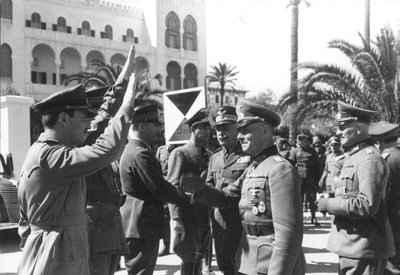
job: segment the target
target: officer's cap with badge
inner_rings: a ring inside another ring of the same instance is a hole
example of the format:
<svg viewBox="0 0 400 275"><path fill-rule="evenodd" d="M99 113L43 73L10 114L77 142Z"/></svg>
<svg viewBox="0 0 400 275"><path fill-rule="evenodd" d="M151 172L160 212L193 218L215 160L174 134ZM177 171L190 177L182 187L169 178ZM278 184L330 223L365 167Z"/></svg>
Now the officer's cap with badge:
<svg viewBox="0 0 400 275"><path fill-rule="evenodd" d="M202 125L206 126L210 126L210 122L208 118L208 113L206 108L201 108L203 109L198 110L194 115L187 119L188 120L184 123L188 124L189 127L194 127Z"/></svg>
<svg viewBox="0 0 400 275"><path fill-rule="evenodd" d="M374 139L383 141L396 140L399 136L399 125L397 124L393 124L386 121L379 121L381 122L372 123L369 125L368 134L374 138Z"/></svg>
<svg viewBox="0 0 400 275"><path fill-rule="evenodd" d="M230 124L236 124L238 119L238 117L236 113L236 108L232 106L224 105L219 107L216 113L216 115L214 127L221 125Z"/></svg>
<svg viewBox="0 0 400 275"><path fill-rule="evenodd" d="M104 96L110 87L109 86L105 86L103 87L97 87L91 88L86 91L87 98L89 105L93 108L97 108L98 110L104 101Z"/></svg>
<svg viewBox="0 0 400 275"><path fill-rule="evenodd" d="M37 103L32 106L33 109L40 112L43 115L69 110L83 110L88 112L87 115L93 116L97 114L97 109L90 105L87 95L82 85L80 84L55 93Z"/></svg>
<svg viewBox="0 0 400 275"><path fill-rule="evenodd" d="M373 110L369 110L356 107L350 105L340 101L338 101L338 107L339 111L338 124L340 126L356 121L368 123L372 122L374 118L378 115L378 112Z"/></svg>
<svg viewBox="0 0 400 275"><path fill-rule="evenodd" d="M247 125L258 122L262 122L267 124L274 128L280 125L281 119L279 115L273 111L264 106L250 102L246 100L242 100L239 104L236 109L238 117L238 123L237 128L241 128Z"/></svg>
<svg viewBox="0 0 400 275"><path fill-rule="evenodd" d="M159 115L158 108L157 104L152 103L154 104L148 104L140 106L135 107L134 110L134 116L132 122L133 123L152 122L150 123L162 124L159 119Z"/></svg>
<svg viewBox="0 0 400 275"><path fill-rule="evenodd" d="M312 142L312 138L308 135L303 133L301 133L297 135L297 141L307 141L311 143Z"/></svg>

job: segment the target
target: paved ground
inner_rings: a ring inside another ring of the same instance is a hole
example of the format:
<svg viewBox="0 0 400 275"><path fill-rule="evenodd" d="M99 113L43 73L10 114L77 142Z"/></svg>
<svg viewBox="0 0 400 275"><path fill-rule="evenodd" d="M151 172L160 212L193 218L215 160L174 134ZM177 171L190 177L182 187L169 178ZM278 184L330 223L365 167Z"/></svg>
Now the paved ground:
<svg viewBox="0 0 400 275"><path fill-rule="evenodd" d="M305 221L303 247L305 253L307 264L307 274L313 274L330 275L337 274L337 256L328 252L324 249L326 245L330 226L329 219L328 217L321 222L322 226L320 227L316 227L309 224L309 213L305 213ZM16 230L0 231L0 275L16 274L20 253L18 245L19 245L19 239ZM154 273L156 275L179 275L180 261L176 255L173 254L158 258L156 269ZM212 264L216 275L221 275L217 268L214 255ZM124 275L127 273L124 269L115 273L119 275Z"/></svg>

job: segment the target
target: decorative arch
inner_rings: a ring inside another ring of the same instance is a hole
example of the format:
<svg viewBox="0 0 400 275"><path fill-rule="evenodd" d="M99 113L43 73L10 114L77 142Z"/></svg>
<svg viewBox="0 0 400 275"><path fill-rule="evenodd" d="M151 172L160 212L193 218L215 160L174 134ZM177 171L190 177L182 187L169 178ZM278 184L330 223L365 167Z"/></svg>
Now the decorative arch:
<svg viewBox="0 0 400 275"><path fill-rule="evenodd" d="M31 26L32 28L36 28L41 29L41 18L40 14L35 12L36 13L32 13L31 18Z"/></svg>
<svg viewBox="0 0 400 275"><path fill-rule="evenodd" d="M165 43L167 47L179 49L180 47L180 23L179 18L175 12L171 12L167 15L166 20Z"/></svg>
<svg viewBox="0 0 400 275"><path fill-rule="evenodd" d="M91 36L91 27L89 22L87 21L83 21L82 24L82 35Z"/></svg>
<svg viewBox="0 0 400 275"><path fill-rule="evenodd" d="M81 55L78 50L72 47L67 47L62 50L60 54L60 61L61 59L60 69L59 84L61 85L63 84L65 79L68 75L78 73L82 70L81 65Z"/></svg>
<svg viewBox="0 0 400 275"><path fill-rule="evenodd" d="M5 43L0 46L0 58L1 62L0 69L0 77L11 78L12 80L12 51L11 47L7 44L6 45Z"/></svg>
<svg viewBox="0 0 400 275"><path fill-rule="evenodd" d="M187 15L189 16L186 16L183 22L184 33L183 34L183 48L187 50L193 51L197 51L197 25L195 20L191 15Z"/></svg>
<svg viewBox="0 0 400 275"><path fill-rule="evenodd" d="M59 17L57 20L57 31L61 32L65 32L66 34L67 30L67 23L65 18L63 17Z"/></svg>
<svg viewBox="0 0 400 275"><path fill-rule="evenodd" d="M134 31L132 29L128 28L126 32L126 41L130 42L134 42Z"/></svg>
<svg viewBox="0 0 400 275"><path fill-rule="evenodd" d="M113 38L113 29L111 25L106 25L105 27L104 34L104 38L106 38L112 40Z"/></svg>
<svg viewBox="0 0 400 275"><path fill-rule="evenodd" d="M181 88L181 68L179 64L175 61L170 61L167 65L167 70L166 85L167 89L172 90L180 90Z"/></svg>
<svg viewBox="0 0 400 275"><path fill-rule="evenodd" d="M198 75L198 71L196 66L192 63L188 63L184 68L184 75L185 75L183 83L184 87L184 89L189 88L197 87L198 85L198 78L197 80Z"/></svg>
<svg viewBox="0 0 400 275"><path fill-rule="evenodd" d="M116 65L117 64L121 66L122 67L123 67L126 61L126 57L123 55L119 53L114 54L111 58L110 61L110 62L112 65Z"/></svg>
<svg viewBox="0 0 400 275"><path fill-rule="evenodd" d="M55 52L49 45L41 43L43 44L38 44L33 48L32 53L33 62L31 64L31 79L32 83L52 85L56 85L56 75Z"/></svg>
<svg viewBox="0 0 400 275"><path fill-rule="evenodd" d="M105 58L103 54L100 52L96 50L91 50L86 56L86 63L87 65L86 70L93 71L98 67L96 66L95 66L91 63L95 61L105 62Z"/></svg>
<svg viewBox="0 0 400 275"><path fill-rule="evenodd" d="M1 0L0 3L1 3L0 8L0 18L8 19L12 20L13 6L13 4L11 0Z"/></svg>

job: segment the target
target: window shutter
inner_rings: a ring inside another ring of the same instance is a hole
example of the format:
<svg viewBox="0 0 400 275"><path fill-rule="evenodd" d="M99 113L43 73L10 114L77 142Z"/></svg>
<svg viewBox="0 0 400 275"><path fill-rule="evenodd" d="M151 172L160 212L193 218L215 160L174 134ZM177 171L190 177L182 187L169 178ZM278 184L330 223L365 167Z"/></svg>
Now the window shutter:
<svg viewBox="0 0 400 275"><path fill-rule="evenodd" d="M122 37L122 41L126 42L127 41L126 36L127 35L123 35Z"/></svg>
<svg viewBox="0 0 400 275"><path fill-rule="evenodd" d="M168 48L169 46L169 37L168 30L166 30L165 33L165 44Z"/></svg>
<svg viewBox="0 0 400 275"><path fill-rule="evenodd" d="M53 31L57 31L57 25L56 24L52 24L52 29Z"/></svg>
<svg viewBox="0 0 400 275"><path fill-rule="evenodd" d="M195 36L193 40L193 51L197 51L197 36Z"/></svg>
<svg viewBox="0 0 400 275"><path fill-rule="evenodd" d="M180 35L176 36L177 40L177 43L176 48L179 49L180 49L181 45L180 40L180 36L178 36Z"/></svg>
<svg viewBox="0 0 400 275"><path fill-rule="evenodd" d="M53 73L52 75L53 81L53 85L56 85L56 73Z"/></svg>
<svg viewBox="0 0 400 275"><path fill-rule="evenodd" d="M91 36L94 37L95 37L95 30L91 30Z"/></svg>
<svg viewBox="0 0 400 275"><path fill-rule="evenodd" d="M138 37L134 37L134 43L138 44L139 42L139 41Z"/></svg>
<svg viewBox="0 0 400 275"><path fill-rule="evenodd" d="M186 39L187 41L186 36L184 33L183 38L183 49L187 50L186 49Z"/></svg>
<svg viewBox="0 0 400 275"><path fill-rule="evenodd" d="M80 35L82 34L82 29L81 28L77 28L77 34Z"/></svg>
<svg viewBox="0 0 400 275"><path fill-rule="evenodd" d="M69 35L72 31L71 26L67 26L67 33L69 33Z"/></svg>
<svg viewBox="0 0 400 275"><path fill-rule="evenodd" d="M101 32L100 35L101 38L105 38L105 33L103 32Z"/></svg>
<svg viewBox="0 0 400 275"><path fill-rule="evenodd" d="M27 27L31 27L31 21L30 20L26 20L25 23L26 28Z"/></svg>
<svg viewBox="0 0 400 275"><path fill-rule="evenodd" d="M47 27L45 22L42 22L41 24L41 28L42 30L46 30Z"/></svg>
<svg viewBox="0 0 400 275"><path fill-rule="evenodd" d="M33 83L37 83L36 71L35 73L35 71L31 71L31 82Z"/></svg>

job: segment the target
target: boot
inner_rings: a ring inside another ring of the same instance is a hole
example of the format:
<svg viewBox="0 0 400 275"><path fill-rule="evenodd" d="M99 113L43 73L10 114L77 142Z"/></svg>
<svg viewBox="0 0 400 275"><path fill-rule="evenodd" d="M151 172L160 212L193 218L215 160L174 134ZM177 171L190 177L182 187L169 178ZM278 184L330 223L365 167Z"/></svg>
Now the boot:
<svg viewBox="0 0 400 275"><path fill-rule="evenodd" d="M181 265L181 275L193 275L194 273L193 274L194 266L196 264L192 263L182 262Z"/></svg>

